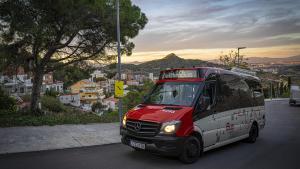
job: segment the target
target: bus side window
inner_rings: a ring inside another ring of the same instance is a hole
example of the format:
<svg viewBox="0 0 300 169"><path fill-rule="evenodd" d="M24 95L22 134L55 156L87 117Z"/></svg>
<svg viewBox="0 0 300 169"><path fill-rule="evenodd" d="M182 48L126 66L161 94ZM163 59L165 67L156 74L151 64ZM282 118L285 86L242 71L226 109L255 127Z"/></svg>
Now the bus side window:
<svg viewBox="0 0 300 169"><path fill-rule="evenodd" d="M214 81L208 81L210 82L206 82L205 86L204 95L205 96L209 98L209 106L211 107L215 105L216 103L216 82Z"/></svg>
<svg viewBox="0 0 300 169"><path fill-rule="evenodd" d="M218 106L216 106L217 112L221 112L238 108L239 98L239 94L237 88L238 88L236 82L240 80L240 79L237 75L229 74L222 74L221 73L219 82L220 88L220 89L218 93L219 95L218 97L220 98L218 102Z"/></svg>
<svg viewBox="0 0 300 169"><path fill-rule="evenodd" d="M239 102L238 106L239 106L238 108L252 107L253 105L253 101L251 97L251 92L248 85L247 84L244 80L240 79L241 80L236 83L237 85L237 89L239 93Z"/></svg>
<svg viewBox="0 0 300 169"><path fill-rule="evenodd" d="M257 106L265 104L264 103L264 98L263 94L262 87L259 81L254 80L250 79L245 79L245 80L249 87L251 92L252 92L252 96L254 104L253 106Z"/></svg>

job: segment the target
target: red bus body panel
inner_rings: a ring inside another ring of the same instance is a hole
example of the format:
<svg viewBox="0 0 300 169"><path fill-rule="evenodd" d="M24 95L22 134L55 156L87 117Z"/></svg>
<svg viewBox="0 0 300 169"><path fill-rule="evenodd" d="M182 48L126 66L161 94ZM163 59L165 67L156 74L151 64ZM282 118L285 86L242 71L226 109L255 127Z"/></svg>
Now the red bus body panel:
<svg viewBox="0 0 300 169"><path fill-rule="evenodd" d="M135 108L131 110L126 114L127 118L127 119L136 120L147 121L151 122L162 123L175 120L181 120L181 124L176 134L178 136L185 136L191 132L194 129L190 127L193 126L193 122L192 118L193 108L191 107L171 106L172 107L179 107L182 109L178 110L167 110L163 108L167 107L171 107L169 106L155 105L145 105L145 107L137 108Z"/></svg>

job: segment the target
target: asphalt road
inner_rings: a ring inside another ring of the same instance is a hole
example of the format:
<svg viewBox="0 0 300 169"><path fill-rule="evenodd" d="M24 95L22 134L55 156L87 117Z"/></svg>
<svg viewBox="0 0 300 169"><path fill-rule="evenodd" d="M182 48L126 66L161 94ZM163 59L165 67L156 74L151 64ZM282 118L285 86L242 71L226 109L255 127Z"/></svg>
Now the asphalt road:
<svg viewBox="0 0 300 169"><path fill-rule="evenodd" d="M267 116L267 124L265 129L261 131L260 136L255 144L250 144L242 142L233 143L233 144L207 152L196 163L189 165L183 164L175 158L164 157L149 153L143 152L136 152L126 146L119 144L113 144L109 145L67 149L36 152L0 155L0 169L12 168L29 169L52 169L56 168L85 169L164 169L173 169L182 168L187 169L191 168L204 169L215 169L219 168L226 169L287 169L300 169L300 106L294 107L290 107L286 101L273 101L266 104Z"/></svg>

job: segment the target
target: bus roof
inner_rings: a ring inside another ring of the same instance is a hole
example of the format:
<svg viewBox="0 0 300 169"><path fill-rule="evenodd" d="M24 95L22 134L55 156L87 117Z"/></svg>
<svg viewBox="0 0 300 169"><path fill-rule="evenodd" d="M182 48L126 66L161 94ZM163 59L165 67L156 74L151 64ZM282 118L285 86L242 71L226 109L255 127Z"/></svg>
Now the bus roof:
<svg viewBox="0 0 300 169"><path fill-rule="evenodd" d="M246 71L242 72L238 72L215 67L193 67L191 68L174 68L161 71L160 74L159 80L167 80L165 79L174 80L184 80L184 79L189 81L192 79L203 81L208 75L212 73L223 74L231 74L239 76L243 78L255 80L260 81L260 79L256 76L252 74L247 74Z"/></svg>

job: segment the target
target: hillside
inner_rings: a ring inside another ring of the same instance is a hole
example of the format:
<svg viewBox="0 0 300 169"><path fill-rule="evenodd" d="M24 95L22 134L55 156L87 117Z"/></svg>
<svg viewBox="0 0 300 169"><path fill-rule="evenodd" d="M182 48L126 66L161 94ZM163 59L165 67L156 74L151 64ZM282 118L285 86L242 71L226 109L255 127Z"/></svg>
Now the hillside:
<svg viewBox="0 0 300 169"><path fill-rule="evenodd" d="M251 63L272 63L270 62L275 63L281 63L296 62L300 62L300 55L296 55L298 56L294 56L283 58L276 58L260 57L250 57L246 58L246 62Z"/></svg>
<svg viewBox="0 0 300 169"><path fill-rule="evenodd" d="M250 64L261 64L259 63L266 64L270 63L279 64L285 64L283 63L287 64L293 62L299 62L300 64L300 55L296 55L298 56L284 57L277 58L263 57L246 57L244 61ZM220 62L219 59L215 59L213 60L208 61L214 63L218 63Z"/></svg>
<svg viewBox="0 0 300 169"><path fill-rule="evenodd" d="M172 54L169 54L165 57L161 59L155 60L150 61L142 63L137 65L133 64L122 64L122 69L125 70L127 70L126 69L134 72L135 73L146 74L150 72L152 72L156 75L158 75L161 70L164 70L168 68L175 68L199 66L210 66L219 67L219 65L209 62L196 59L185 59L181 58L175 54L174 53L170 53Z"/></svg>

